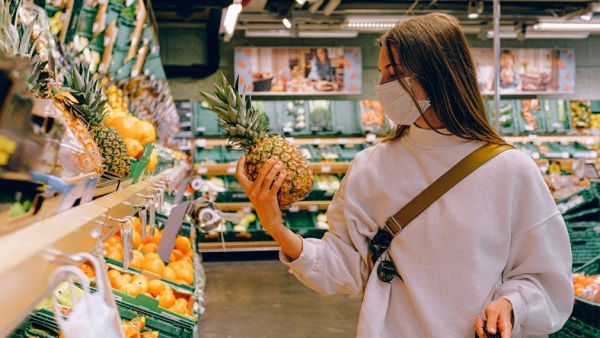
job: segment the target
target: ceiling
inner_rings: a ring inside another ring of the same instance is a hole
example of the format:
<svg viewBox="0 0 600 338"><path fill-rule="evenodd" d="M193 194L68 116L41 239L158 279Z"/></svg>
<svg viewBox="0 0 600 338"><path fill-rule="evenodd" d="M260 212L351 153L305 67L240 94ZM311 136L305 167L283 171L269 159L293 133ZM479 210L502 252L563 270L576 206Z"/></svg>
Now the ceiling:
<svg viewBox="0 0 600 338"><path fill-rule="evenodd" d="M359 17L363 19L384 21L388 19L397 20L405 16L416 15L434 12L443 12L454 15L460 20L465 32L475 34L492 23L493 17L493 0L483 0L483 11L477 19L468 19L467 8L470 0L376 0L372 1L362 0L307 0L302 6L294 0L242 0L243 9L239 17L236 30L284 30L282 20L285 16L293 22L292 30L317 32L348 30L347 23L354 18ZM501 26L522 27L530 26L541 21L562 21L566 20L579 21L578 15L586 11L593 1L575 0L550 1L545 0L529 0L525 1L501 1ZM158 27L206 25L215 14L232 3L232 0L151 0ZM600 13L596 13L594 20L600 19Z"/></svg>

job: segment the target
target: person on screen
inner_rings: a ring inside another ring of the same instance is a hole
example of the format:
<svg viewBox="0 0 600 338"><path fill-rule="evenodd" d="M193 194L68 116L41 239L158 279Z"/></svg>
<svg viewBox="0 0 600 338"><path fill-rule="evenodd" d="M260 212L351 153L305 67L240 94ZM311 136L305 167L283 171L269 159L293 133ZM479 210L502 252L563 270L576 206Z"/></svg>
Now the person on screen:
<svg viewBox="0 0 600 338"><path fill-rule="evenodd" d="M327 49L322 47L316 49L315 55L311 61L310 69L310 73L308 74L308 78L314 81L324 80L325 81L331 81L334 79L335 69L331 64L328 54Z"/></svg>
<svg viewBox="0 0 600 338"><path fill-rule="evenodd" d="M514 67L515 62L515 58L510 50L502 50L500 56L500 84L501 88L514 88L518 87L519 83L519 77Z"/></svg>

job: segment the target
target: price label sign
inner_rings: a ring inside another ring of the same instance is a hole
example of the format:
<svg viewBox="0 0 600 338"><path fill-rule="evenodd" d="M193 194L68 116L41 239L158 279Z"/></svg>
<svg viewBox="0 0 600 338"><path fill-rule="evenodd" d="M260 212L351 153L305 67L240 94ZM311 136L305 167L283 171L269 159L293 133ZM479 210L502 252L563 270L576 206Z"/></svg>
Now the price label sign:
<svg viewBox="0 0 600 338"><path fill-rule="evenodd" d="M348 139L346 138L338 138L338 144L346 144L348 143Z"/></svg>
<svg viewBox="0 0 600 338"><path fill-rule="evenodd" d="M327 165L323 165L321 168L321 172L323 173L327 173L331 172L331 166Z"/></svg>
<svg viewBox="0 0 600 338"><path fill-rule="evenodd" d="M201 175L204 175L208 173L208 168L203 166L203 167L198 168L197 173Z"/></svg>
<svg viewBox="0 0 600 338"><path fill-rule="evenodd" d="M376 135L371 133L370 133L366 135L366 142L372 143L376 141Z"/></svg>
<svg viewBox="0 0 600 338"><path fill-rule="evenodd" d="M316 138L313 140L313 144L315 145L317 145L321 144L321 138Z"/></svg>
<svg viewBox="0 0 600 338"><path fill-rule="evenodd" d="M229 175L235 174L236 170L236 167L230 166L227 169L227 174L231 174Z"/></svg>
<svg viewBox="0 0 600 338"><path fill-rule="evenodd" d="M291 212L298 212L300 211L300 207L297 205L292 205L289 210Z"/></svg>
<svg viewBox="0 0 600 338"><path fill-rule="evenodd" d="M207 139L197 139L195 142L196 146L201 148L205 148L207 145Z"/></svg>
<svg viewBox="0 0 600 338"><path fill-rule="evenodd" d="M294 143L295 139L292 137L286 137L286 140L291 143Z"/></svg>
<svg viewBox="0 0 600 338"><path fill-rule="evenodd" d="M316 205L309 205L308 207L308 211L313 212L317 212L318 210L318 206Z"/></svg>

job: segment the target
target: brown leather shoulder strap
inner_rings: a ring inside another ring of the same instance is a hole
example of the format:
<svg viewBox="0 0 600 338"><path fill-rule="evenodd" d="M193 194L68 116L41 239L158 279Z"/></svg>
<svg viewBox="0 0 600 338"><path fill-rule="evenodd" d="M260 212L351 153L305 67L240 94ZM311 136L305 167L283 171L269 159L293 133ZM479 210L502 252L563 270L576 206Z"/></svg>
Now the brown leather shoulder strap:
<svg viewBox="0 0 600 338"><path fill-rule="evenodd" d="M513 146L506 144L487 144L474 151L459 162L403 207L393 216L389 217L386 221L386 227L388 231L394 235L394 236L434 202L455 185L487 161L504 151L510 149L514 149Z"/></svg>

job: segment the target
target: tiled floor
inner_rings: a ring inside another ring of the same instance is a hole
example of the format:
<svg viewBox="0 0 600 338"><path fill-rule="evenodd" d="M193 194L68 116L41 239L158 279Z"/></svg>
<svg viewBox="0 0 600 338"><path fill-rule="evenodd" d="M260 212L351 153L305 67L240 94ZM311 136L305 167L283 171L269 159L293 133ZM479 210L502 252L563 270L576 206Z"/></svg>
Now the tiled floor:
<svg viewBox="0 0 600 338"><path fill-rule="evenodd" d="M337 338L355 338L360 299L356 296L343 295L326 297L320 295L301 284L288 271L287 267L277 260L260 260L262 261L203 262L207 277L205 292L205 313L201 316L199 324L199 336L203 338L251 338L255 337L268 338L275 337L296 338L318 337Z"/></svg>

